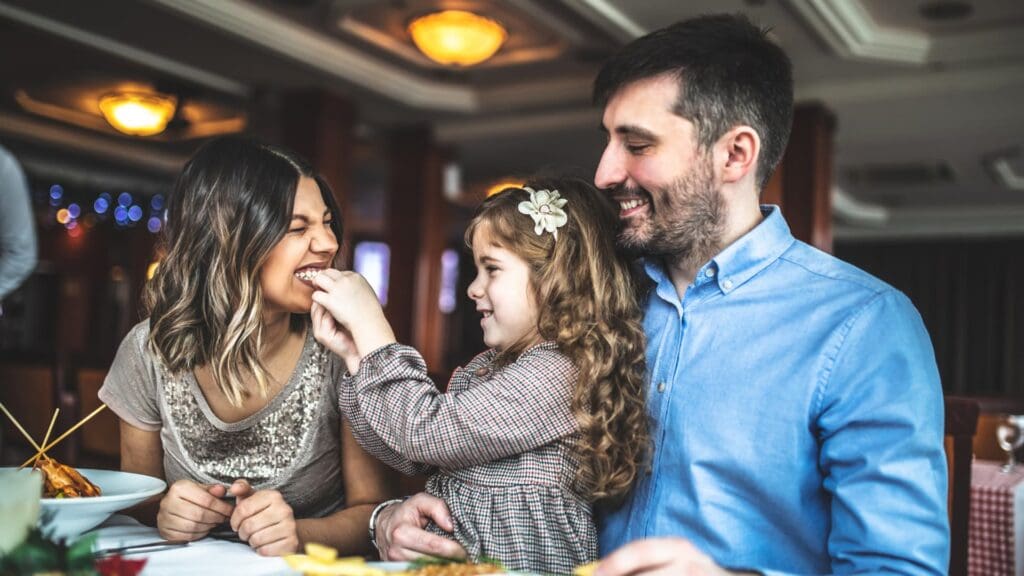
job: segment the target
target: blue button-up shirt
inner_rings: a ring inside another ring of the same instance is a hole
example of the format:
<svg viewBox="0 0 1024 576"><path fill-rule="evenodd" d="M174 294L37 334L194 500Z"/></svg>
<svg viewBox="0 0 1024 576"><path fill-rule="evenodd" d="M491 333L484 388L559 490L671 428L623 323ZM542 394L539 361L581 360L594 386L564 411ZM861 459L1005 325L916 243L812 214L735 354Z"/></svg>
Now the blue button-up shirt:
<svg viewBox="0 0 1024 576"><path fill-rule="evenodd" d="M905 295L864 272L794 239L777 207L763 207L764 221L701 268L681 299L660 262L648 261L644 266L654 285L647 300L645 321L653 447L650 468L621 507L601 514L601 555L637 539L670 535L685 537L723 566L806 574L877 572L944 574L948 567L947 474L943 445L943 398L929 337L918 314Z"/></svg>

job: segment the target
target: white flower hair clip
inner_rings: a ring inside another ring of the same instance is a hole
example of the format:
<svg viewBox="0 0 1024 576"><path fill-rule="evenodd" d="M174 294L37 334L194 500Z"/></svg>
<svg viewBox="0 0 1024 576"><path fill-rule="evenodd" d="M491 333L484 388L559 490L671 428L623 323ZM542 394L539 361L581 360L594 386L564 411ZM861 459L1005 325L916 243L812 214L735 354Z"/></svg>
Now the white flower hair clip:
<svg viewBox="0 0 1024 576"><path fill-rule="evenodd" d="M552 233L553 237L557 240L557 229L566 224L568 218L562 207L567 203L567 199L561 198L557 190L536 190L525 186L521 188L530 194L530 200L523 201L518 205L518 209L521 213L529 215L533 219L535 226L535 234L540 235L546 231Z"/></svg>

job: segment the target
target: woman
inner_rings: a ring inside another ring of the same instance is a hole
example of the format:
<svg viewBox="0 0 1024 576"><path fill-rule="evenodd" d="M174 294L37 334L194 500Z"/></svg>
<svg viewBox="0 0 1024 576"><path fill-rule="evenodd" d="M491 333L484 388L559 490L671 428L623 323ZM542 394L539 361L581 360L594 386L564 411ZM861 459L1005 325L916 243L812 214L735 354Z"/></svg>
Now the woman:
<svg viewBox="0 0 1024 576"><path fill-rule="evenodd" d="M326 182L294 154L244 138L228 137L205 144L186 165L169 200L165 256L144 294L150 317L133 328L122 343L99 396L121 417L122 470L164 478L171 487L159 503L155 523L164 538L195 540L226 524L261 555L280 555L297 551L304 542L321 542L350 554L372 551L365 528L374 504L390 496L385 489L385 468L360 448L339 415L336 386L344 364L314 341L308 316L312 303L312 274L333 265L341 233L339 212Z"/></svg>

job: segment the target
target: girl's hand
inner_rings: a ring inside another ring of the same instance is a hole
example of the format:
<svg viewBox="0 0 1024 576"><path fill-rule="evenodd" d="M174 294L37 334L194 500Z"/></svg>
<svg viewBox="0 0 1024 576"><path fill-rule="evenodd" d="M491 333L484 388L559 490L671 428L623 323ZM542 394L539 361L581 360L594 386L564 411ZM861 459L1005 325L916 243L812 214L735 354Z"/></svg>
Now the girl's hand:
<svg viewBox="0 0 1024 576"><path fill-rule="evenodd" d="M360 328L368 321L376 320L376 316L382 316L382 311L377 297L369 283L358 273L333 269L324 269L312 280L318 291L314 292L313 299L325 307L339 323L348 328Z"/></svg>
<svg viewBox="0 0 1024 576"><path fill-rule="evenodd" d="M328 269L318 274L313 281L318 290L313 293L313 301L327 310L337 323L349 331L360 354L365 355L382 346L395 342L394 335L372 288L362 276L353 272Z"/></svg>
<svg viewBox="0 0 1024 576"><path fill-rule="evenodd" d="M157 528L162 538L169 540L186 540L191 541L203 538L214 528L227 520L233 514L233 507L220 499L227 493L223 485L205 486L184 478L175 482L161 500L157 520Z"/></svg>
<svg viewBox="0 0 1024 576"><path fill-rule="evenodd" d="M351 334L335 320L333 316L320 304L313 302L311 312L312 326L315 340L342 358L346 365L350 374L355 374L358 370L360 357Z"/></svg>
<svg viewBox="0 0 1024 576"><path fill-rule="evenodd" d="M254 491L246 480L235 480L230 489L230 493L236 497L235 509L230 518L230 525L238 534L240 539L247 542L258 554L265 556L278 556L298 552L300 544L292 508L284 500L280 492L273 490Z"/></svg>

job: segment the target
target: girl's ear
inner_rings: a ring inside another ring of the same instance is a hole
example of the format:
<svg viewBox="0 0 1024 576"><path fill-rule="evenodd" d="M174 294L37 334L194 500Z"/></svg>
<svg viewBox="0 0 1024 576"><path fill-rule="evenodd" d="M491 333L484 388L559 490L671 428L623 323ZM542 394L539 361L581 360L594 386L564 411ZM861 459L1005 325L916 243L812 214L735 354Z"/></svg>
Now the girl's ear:
<svg viewBox="0 0 1024 576"><path fill-rule="evenodd" d="M716 146L716 159L720 164L722 183L727 184L735 183L745 179L749 173L752 177L756 172L761 143L758 133L751 126L741 125L733 128L720 138Z"/></svg>

